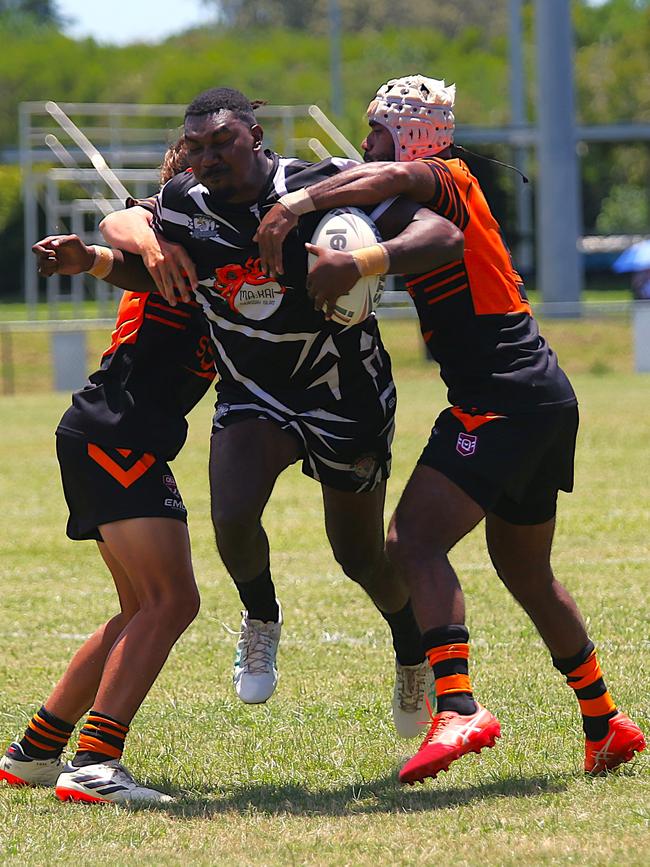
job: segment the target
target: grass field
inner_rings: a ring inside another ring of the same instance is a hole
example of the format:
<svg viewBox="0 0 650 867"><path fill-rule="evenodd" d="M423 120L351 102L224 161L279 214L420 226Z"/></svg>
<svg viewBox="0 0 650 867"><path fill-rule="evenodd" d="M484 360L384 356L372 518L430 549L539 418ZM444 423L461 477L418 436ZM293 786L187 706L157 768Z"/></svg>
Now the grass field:
<svg viewBox="0 0 650 867"><path fill-rule="evenodd" d="M214 550L209 522L206 457L211 405L208 397L192 416L189 442L174 468L189 511L196 572L203 598L202 612L177 647L135 721L124 758L137 777L178 795L178 802L164 811L60 805L49 791L0 789L0 859L7 864L395 865L418 864L646 864L650 863L650 764L646 755L606 779L585 779L581 772L582 740L575 700L552 667L536 632L492 574L479 530L458 546L452 558L466 590L477 696L502 719L503 736L494 750L463 759L438 781L402 790L396 782L396 770L418 744L396 740L391 723L392 656L386 628L362 593L343 577L332 560L324 535L318 486L292 467L280 480L264 521L272 542L272 566L287 622L278 656L282 679L267 706L249 707L236 700L230 682L239 600ZM610 688L619 704L650 732L650 673L648 599L650 503L647 481L650 474L648 376L631 374L629 326L550 323L548 330L580 396L582 420L575 494L561 498L554 563L559 577L574 594L586 615ZM64 536L65 513L53 448L53 429L69 399L65 394L20 393L0 399L3 530L0 543L0 591L2 595L0 737L6 741L19 734L84 636L115 610L110 585L92 543L71 543ZM422 360L413 322L390 323L383 330L395 362L400 400L393 477L388 488L391 510L445 397L434 369Z"/></svg>

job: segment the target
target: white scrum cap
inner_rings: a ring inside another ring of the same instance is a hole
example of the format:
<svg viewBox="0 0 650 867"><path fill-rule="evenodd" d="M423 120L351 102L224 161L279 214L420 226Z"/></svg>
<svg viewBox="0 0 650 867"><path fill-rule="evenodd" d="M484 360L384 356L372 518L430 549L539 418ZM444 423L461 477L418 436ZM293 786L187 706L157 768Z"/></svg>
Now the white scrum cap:
<svg viewBox="0 0 650 867"><path fill-rule="evenodd" d="M395 142L395 161L408 161L437 154L453 144L455 120L452 109L454 104L456 88L454 84L446 86L444 81L425 77L418 74L390 80L379 88L367 111L368 119L389 129Z"/></svg>

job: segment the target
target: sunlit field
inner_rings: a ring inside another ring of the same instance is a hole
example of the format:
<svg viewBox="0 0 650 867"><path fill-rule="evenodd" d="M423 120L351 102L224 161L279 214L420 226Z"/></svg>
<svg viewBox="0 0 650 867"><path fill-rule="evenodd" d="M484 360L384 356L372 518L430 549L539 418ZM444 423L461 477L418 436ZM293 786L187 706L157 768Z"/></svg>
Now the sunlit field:
<svg viewBox="0 0 650 867"><path fill-rule="evenodd" d="M581 771L583 743L576 701L553 667L535 630L492 573L480 528L451 555L466 590L476 694L501 719L503 736L494 749L464 758L434 782L402 789L396 771L418 744L396 738L390 716L393 660L387 628L361 591L343 576L332 559L324 534L319 487L293 467L279 481L264 520L272 545L272 569L285 614L278 690L266 706L245 706L236 699L230 680L240 601L215 552L210 525L206 467L211 408L210 395L192 414L190 440L173 467L189 511L196 574L202 593L202 612L177 647L133 724L124 760L137 777L176 796L176 803L162 810L60 804L49 790L0 788L0 857L4 863L43 864L393 865L648 864L650 845L650 763L646 755L604 779L586 779ZM648 595L650 568L650 376L632 373L629 324L617 321L548 323L547 330L578 391L582 419L575 494L561 495L554 565L586 615L610 689L619 705L650 733L650 673ZM53 430L70 396L48 392L45 372L42 389L0 398L2 521L0 571L3 616L0 625L0 739L4 744L20 733L83 638L116 610L110 580L92 543L69 542L64 533L66 515L55 458ZM383 330L394 360L400 398L388 511L392 510L445 399L435 366L423 360L414 322L387 322ZM24 345L36 365L47 348ZM104 334L92 338L95 353L106 343Z"/></svg>

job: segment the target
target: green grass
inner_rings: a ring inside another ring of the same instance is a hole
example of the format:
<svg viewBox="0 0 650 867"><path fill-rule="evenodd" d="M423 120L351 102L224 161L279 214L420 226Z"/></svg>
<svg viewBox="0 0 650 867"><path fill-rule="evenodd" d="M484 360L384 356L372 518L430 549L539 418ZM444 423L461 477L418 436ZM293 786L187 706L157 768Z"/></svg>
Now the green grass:
<svg viewBox="0 0 650 867"><path fill-rule="evenodd" d="M63 806L48 791L0 789L0 859L9 864L57 863L278 865L475 864L647 864L650 844L650 780L645 756L606 779L585 779L581 772L582 741L575 701L552 666L535 631L492 574L480 530L462 542L451 556L466 590L476 693L501 719L504 734L496 749L463 759L437 781L423 787L400 789L395 772L417 744L397 741L391 726L392 653L385 625L359 590L342 576L331 557L323 531L319 487L293 467L280 479L264 521L272 542L272 567L287 620L279 655L281 678L277 692L267 706L247 707L236 701L230 682L235 630L239 620L239 600L214 550L209 518L206 466L211 403L208 397L193 414L188 445L174 465L189 510L195 567L203 598L202 612L178 645L134 722L127 746L126 762L139 778L177 794L179 802L165 811ZM581 333L566 323L547 323L567 331L557 346L580 396L582 421L575 494L561 496L554 565L586 615L614 698L650 731L647 592L650 561L648 478L650 474L648 378L629 372L629 333L624 327ZM49 393L20 393L1 399L0 458L4 530L0 538L0 588L4 612L0 629L0 733L5 742L19 733L85 635L115 610L110 583L92 543L71 543L64 536L65 512L53 447L53 430L69 396ZM394 358L400 396L394 467L387 512L393 508L445 396L434 367L421 359L414 322L388 323L383 331ZM607 359L608 370L591 371L597 358Z"/></svg>

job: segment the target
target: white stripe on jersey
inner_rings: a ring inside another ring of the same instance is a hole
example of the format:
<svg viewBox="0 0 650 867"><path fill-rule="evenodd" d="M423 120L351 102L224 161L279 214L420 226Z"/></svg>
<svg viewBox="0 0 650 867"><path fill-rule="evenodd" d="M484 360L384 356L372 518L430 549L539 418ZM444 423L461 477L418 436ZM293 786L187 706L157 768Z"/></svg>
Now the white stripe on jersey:
<svg viewBox="0 0 650 867"><path fill-rule="evenodd" d="M239 229L218 214L208 208L203 197L205 195L209 195L209 190L200 183L189 189L187 193L197 205L203 213L212 217L216 220L229 228L237 234L240 234Z"/></svg>
<svg viewBox="0 0 650 867"><path fill-rule="evenodd" d="M213 342L223 364L227 367L230 374L235 381L241 383L250 392L257 397L267 402L271 406L281 412L283 412L290 416L295 416L295 412L281 403L268 393L259 387L254 381L239 373L233 362L228 356L224 347L219 340L212 327L210 327Z"/></svg>
<svg viewBox="0 0 650 867"><path fill-rule="evenodd" d="M236 332L248 337L252 337L276 343L305 341L311 345L321 332L305 332L276 334L262 329L257 329L245 324L232 322L219 315L210 305L209 297L198 291L198 296L201 301L204 312L207 318L218 326L221 330ZM210 290L214 281L199 281L199 288L205 286ZM205 285L209 283L209 287Z"/></svg>
<svg viewBox="0 0 650 867"><path fill-rule="evenodd" d="M323 421L346 422L352 422L355 420L342 417L342 416L332 413L326 410L315 409L305 411L300 414L302 418L312 417Z"/></svg>
<svg viewBox="0 0 650 867"><path fill-rule="evenodd" d="M193 219L188 215L180 212L174 211L161 205L159 199L158 206L158 213L161 219L168 221L177 225L189 227Z"/></svg>
<svg viewBox="0 0 650 867"><path fill-rule="evenodd" d="M286 178L286 168L292 164L298 162L297 158L291 158L279 157L278 166L272 180L273 186L279 198L287 193Z"/></svg>

